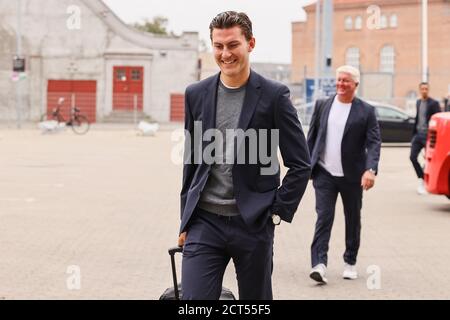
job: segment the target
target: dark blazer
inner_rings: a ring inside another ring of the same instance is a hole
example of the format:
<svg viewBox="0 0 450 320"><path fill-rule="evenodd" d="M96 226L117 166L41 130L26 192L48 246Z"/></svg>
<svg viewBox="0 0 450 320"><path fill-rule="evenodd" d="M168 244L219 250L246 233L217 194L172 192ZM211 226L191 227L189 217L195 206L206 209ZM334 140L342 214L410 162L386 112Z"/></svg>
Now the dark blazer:
<svg viewBox="0 0 450 320"><path fill-rule="evenodd" d="M353 101L345 128L342 140L341 153L341 159L345 178L351 182L360 182L363 174L367 170L372 169L378 172L378 165L380 157L381 140L379 126L376 117L374 107L356 97ZM311 154L311 164L313 172L325 147L328 119L331 107L335 97L324 100L319 100L316 102L308 134L308 144Z"/></svg>
<svg viewBox="0 0 450 320"><path fill-rule="evenodd" d="M290 101L288 88L282 84L266 79L252 70L247 85L243 107L237 127L244 130L251 129L268 129L268 150L271 150L270 132L275 129L279 129L279 146L285 166L289 169L280 187L280 170L274 175L261 175L261 168L270 166L260 161L259 156L257 163L234 164L232 172L234 191L238 209L247 226L252 230L257 230L262 227L273 213L277 213L284 221L291 222L306 188L310 175L310 159L306 140L295 109ZM195 141L193 136L194 122L202 121L202 132L216 127L216 108L217 88L221 73L187 87L185 95L185 132L189 132L191 137L190 146L185 146L185 162L183 170L183 180L181 194L181 220L180 233L186 231L187 226L209 176L211 166L202 160L200 164L194 164ZM240 150L234 153L247 159L249 155L248 143L245 150ZM200 150L204 150L210 142L203 142ZM258 142L261 134L257 132ZM186 159L191 160L190 164L186 163Z"/></svg>
<svg viewBox="0 0 450 320"><path fill-rule="evenodd" d="M440 107L439 102L431 98L427 98L427 105L426 122L428 123L433 115L436 113L441 112L441 108ZM413 134L414 136L417 132L417 128L419 113L419 107L421 103L421 99L416 100L416 113L415 122L413 130Z"/></svg>

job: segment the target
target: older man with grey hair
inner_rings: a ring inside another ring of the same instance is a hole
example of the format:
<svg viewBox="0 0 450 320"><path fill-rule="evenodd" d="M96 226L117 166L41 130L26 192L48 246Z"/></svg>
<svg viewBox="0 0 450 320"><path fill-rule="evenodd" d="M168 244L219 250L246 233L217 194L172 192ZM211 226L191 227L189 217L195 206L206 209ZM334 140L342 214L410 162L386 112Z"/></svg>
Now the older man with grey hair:
<svg viewBox="0 0 450 320"><path fill-rule="evenodd" d="M336 72L336 84L337 94L329 99L317 101L312 118L308 135L308 144L311 156L312 178L315 191L317 219L314 238L311 248L312 268L310 276L313 280L323 284L327 283L326 274L328 259L327 255L334 217L337 198L340 193L344 207L346 248L344 255L343 279L356 279L358 275L356 268L357 256L360 244L361 214L363 190L370 190L374 185L377 174L381 143L379 126L376 117L374 107L356 97L356 91L360 81L360 71L352 66L340 66Z"/></svg>

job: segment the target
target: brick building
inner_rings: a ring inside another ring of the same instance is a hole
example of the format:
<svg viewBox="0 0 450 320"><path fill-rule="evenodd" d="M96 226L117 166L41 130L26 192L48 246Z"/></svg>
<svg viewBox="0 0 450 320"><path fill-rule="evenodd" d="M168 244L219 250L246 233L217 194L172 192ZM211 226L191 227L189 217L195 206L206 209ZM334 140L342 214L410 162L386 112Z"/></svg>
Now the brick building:
<svg viewBox="0 0 450 320"><path fill-rule="evenodd" d="M417 96L418 84L422 78L421 25L422 21L421 0L334 0L333 31L333 56L332 65L333 69L342 64L349 64L359 67L362 73L362 81L359 94L367 98L387 101L408 109L412 107ZM428 0L428 9L429 37L428 41L429 59L429 78L431 95L439 100L450 94L450 0ZM315 30L316 4L312 3L304 8L307 14L307 21L292 23L292 82L301 83L305 77L310 78L314 77L315 65Z"/></svg>

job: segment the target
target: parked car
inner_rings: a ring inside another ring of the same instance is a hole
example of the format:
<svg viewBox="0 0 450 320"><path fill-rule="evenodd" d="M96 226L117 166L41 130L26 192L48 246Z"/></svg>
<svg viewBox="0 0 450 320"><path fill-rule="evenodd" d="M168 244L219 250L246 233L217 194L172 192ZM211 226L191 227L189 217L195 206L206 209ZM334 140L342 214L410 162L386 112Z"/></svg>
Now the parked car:
<svg viewBox="0 0 450 320"><path fill-rule="evenodd" d="M369 103L375 107L376 112L376 116L380 127L381 135L382 142L410 142L412 138L413 131L415 119L399 108L394 106L377 102L368 101Z"/></svg>
<svg viewBox="0 0 450 320"><path fill-rule="evenodd" d="M415 119L399 108L391 105L372 101L367 102L375 107L376 115L380 128L382 142L411 142ZM296 107L299 118L304 126L309 126L315 103L311 102L294 106Z"/></svg>
<svg viewBox="0 0 450 320"><path fill-rule="evenodd" d="M296 108L298 117L300 121L303 126L308 128L309 127L314 108L315 104L314 102L307 102L309 103L299 104L295 104L294 107Z"/></svg>
<svg viewBox="0 0 450 320"><path fill-rule="evenodd" d="M450 200L450 112L441 112L432 116L429 123L429 129L427 139L426 155L424 177L426 188L429 193L446 195Z"/></svg>

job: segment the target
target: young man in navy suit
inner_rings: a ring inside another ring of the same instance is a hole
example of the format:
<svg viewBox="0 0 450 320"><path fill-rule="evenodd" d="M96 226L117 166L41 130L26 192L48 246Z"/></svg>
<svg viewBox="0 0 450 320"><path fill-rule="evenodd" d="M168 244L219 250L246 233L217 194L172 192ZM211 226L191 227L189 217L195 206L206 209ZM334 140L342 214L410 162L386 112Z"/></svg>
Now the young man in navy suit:
<svg viewBox="0 0 450 320"><path fill-rule="evenodd" d="M185 96L185 158L181 196L181 220L179 245L184 246L182 268L182 296L183 300L200 299L219 299L221 293L223 276L229 262L232 258L236 269L240 299L273 299L271 286L274 228L282 221L291 222L306 188L310 175L310 159L306 141L294 107L290 101L288 88L281 84L264 78L250 69L249 56L255 46L251 22L246 14L229 11L217 15L210 24L210 32L215 60L220 68L220 73L188 87ZM279 166L276 160L278 146L288 171L281 185ZM246 137L228 139L230 133L241 133ZM270 151L270 162L263 157L264 151ZM199 131L203 133L203 139L194 137ZM207 159L209 154L216 160L212 163ZM213 153L210 141L214 135Z"/></svg>
<svg viewBox="0 0 450 320"><path fill-rule="evenodd" d="M419 86L421 98L416 101L416 114L413 132L413 137L411 143L410 160L412 163L417 176L419 180L417 191L418 194L422 195L427 193L425 187L423 177L424 179L424 174L423 169L418 160L418 157L421 151L426 145L428 130L428 124L432 116L436 113L441 112L439 102L429 97L429 84L423 81Z"/></svg>
<svg viewBox="0 0 450 320"><path fill-rule="evenodd" d="M360 81L360 71L352 66L342 66L336 70L337 80L337 95L326 100L320 100L316 103L308 134L308 144L311 154L312 177L315 190L317 219L314 238L311 248L312 268L310 275L312 279L320 283L327 283L326 275L329 243L335 212L335 208L338 194L340 194L343 202L345 218L345 226L346 250L344 254L344 267L343 278L348 279L356 279L358 275L356 268L357 256L360 244L361 214L363 190L369 190L374 186L380 155L381 138L379 128L375 113L374 107L356 97L356 90Z"/></svg>

